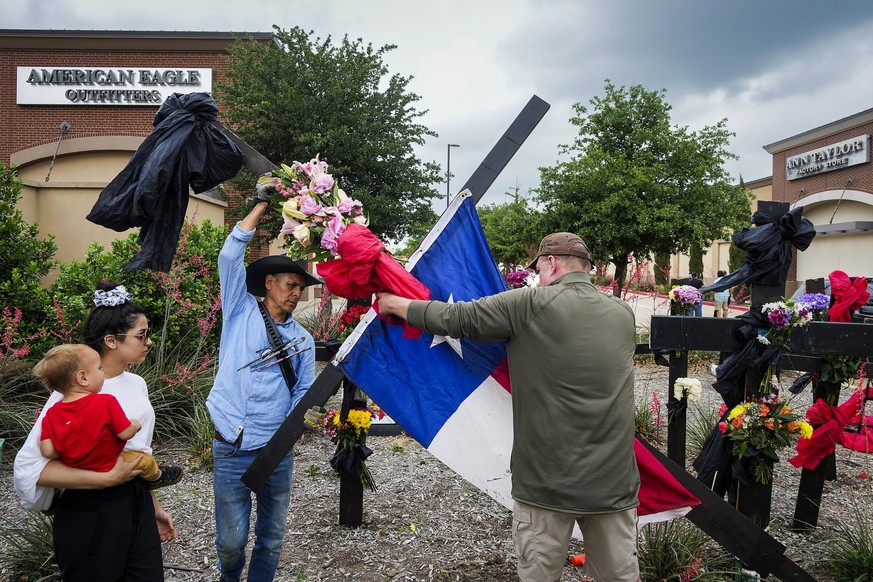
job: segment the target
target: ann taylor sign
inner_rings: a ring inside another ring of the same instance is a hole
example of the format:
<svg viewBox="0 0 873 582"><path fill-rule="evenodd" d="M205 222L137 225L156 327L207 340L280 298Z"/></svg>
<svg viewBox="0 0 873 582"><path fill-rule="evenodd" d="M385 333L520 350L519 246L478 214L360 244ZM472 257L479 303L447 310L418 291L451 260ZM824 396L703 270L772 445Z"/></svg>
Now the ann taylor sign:
<svg viewBox="0 0 873 582"><path fill-rule="evenodd" d="M186 69L107 67L65 68L31 67L17 67L17 104L22 105L89 105L112 106L137 105L159 105L173 93L212 92L212 69Z"/></svg>
<svg viewBox="0 0 873 582"><path fill-rule="evenodd" d="M787 158L786 165L786 180L793 180L865 163L870 161L870 146L869 135L862 135L809 152Z"/></svg>

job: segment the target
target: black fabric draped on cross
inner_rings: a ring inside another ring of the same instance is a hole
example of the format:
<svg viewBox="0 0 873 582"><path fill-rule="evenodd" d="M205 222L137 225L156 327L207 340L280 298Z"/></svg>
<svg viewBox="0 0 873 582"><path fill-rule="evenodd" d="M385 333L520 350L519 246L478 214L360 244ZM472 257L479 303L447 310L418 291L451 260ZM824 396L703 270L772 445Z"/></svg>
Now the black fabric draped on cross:
<svg viewBox="0 0 873 582"><path fill-rule="evenodd" d="M802 251L807 250L815 235L815 229L811 221L802 217L802 207L796 207L783 215L777 222L772 217L756 211L751 218L755 228L745 228L733 236L733 243L748 254L746 260L739 269L722 278L716 283L701 288L700 292L720 291L743 284L774 286L784 285L792 258L792 247Z"/></svg>
<svg viewBox="0 0 873 582"><path fill-rule="evenodd" d="M126 268L147 268L159 271L170 270L187 207L189 186L195 193L204 192L237 174L243 162L242 152L211 122L217 120L218 108L213 98L205 93L178 94L174 93L161 105L153 121L154 129L137 150L127 165L103 190L87 218L91 222L120 232L135 227L141 227L139 238L140 250Z"/></svg>

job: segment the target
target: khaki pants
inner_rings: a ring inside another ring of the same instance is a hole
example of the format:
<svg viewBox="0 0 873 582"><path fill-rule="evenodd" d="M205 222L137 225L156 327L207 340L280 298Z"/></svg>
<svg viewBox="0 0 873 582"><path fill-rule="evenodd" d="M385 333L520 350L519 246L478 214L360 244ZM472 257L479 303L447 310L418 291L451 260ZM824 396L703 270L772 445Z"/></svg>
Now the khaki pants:
<svg viewBox="0 0 873 582"><path fill-rule="evenodd" d="M586 558L584 570L598 582L636 582L639 578L639 567L637 557L637 518L635 509L615 513L592 515L576 515L548 510L515 501L513 511L513 539L518 560L517 572L522 582L551 582L560 580L565 562L574 524L578 523L583 535Z"/></svg>
<svg viewBox="0 0 873 582"><path fill-rule="evenodd" d="M126 462L130 462L137 458L142 458L137 468L143 471L140 476L144 481L154 481L160 476L161 471L156 461L152 455L141 451L130 451L126 450L121 453Z"/></svg>

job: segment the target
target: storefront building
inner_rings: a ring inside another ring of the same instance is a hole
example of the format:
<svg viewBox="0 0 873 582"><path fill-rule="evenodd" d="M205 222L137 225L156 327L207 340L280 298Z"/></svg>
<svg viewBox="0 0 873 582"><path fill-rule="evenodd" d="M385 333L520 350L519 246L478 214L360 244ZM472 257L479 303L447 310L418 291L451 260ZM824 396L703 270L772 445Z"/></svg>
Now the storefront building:
<svg viewBox="0 0 873 582"><path fill-rule="evenodd" d="M53 235L59 248L55 258L61 262L83 259L92 241L107 247L114 239L128 236L88 222L85 218L102 190L125 166L138 147L151 132L153 118L164 99L173 93L212 92L216 82L224 79L228 46L238 38L251 38L263 43L272 42L272 33L0 30L0 163L16 166L24 185L19 206L27 223L38 223L42 236ZM198 195L190 194L187 217L198 222L208 219L215 224L223 224L227 205L219 194L209 192Z"/></svg>
<svg viewBox="0 0 873 582"><path fill-rule="evenodd" d="M826 278L833 270L841 270L851 276L873 276L873 170L870 153L870 136L873 132L873 108L765 146L766 151L773 155L773 200L803 207L803 215L815 224L816 236L807 251L795 253L795 259L788 276L789 280L803 281L807 279Z"/></svg>

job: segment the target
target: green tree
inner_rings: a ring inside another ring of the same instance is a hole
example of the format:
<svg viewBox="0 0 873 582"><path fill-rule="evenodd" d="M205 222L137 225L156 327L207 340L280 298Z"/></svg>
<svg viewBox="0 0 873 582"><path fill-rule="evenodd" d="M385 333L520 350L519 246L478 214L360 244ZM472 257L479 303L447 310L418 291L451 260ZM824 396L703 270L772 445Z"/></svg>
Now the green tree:
<svg viewBox="0 0 873 582"><path fill-rule="evenodd" d="M423 213L423 219L410 226L407 237L401 241L391 249L391 253L402 260L408 259L411 254L418 248L424 239L437 222L438 218L437 214L432 209L429 213Z"/></svg>
<svg viewBox="0 0 873 582"><path fill-rule="evenodd" d="M426 112L415 108L421 97L407 90L411 78L390 73L382 57L396 47L388 44L377 49L360 39L351 42L345 35L340 43L334 44L329 36L323 40L297 27L286 31L274 26L274 43L265 45L250 39L236 41L229 50L227 82L216 83L217 99L224 109L223 115L244 139L268 158L276 162L308 161L317 154L330 165L330 171L347 193L362 201L373 232L384 239L400 240L431 215L430 199L438 194L434 187L441 179L439 166L433 162L423 163L412 149L437 134L416 121ZM234 184L242 191L251 192L255 179L249 175L248 185ZM276 233L281 220L276 215L266 227Z"/></svg>
<svg viewBox="0 0 873 582"><path fill-rule="evenodd" d="M525 197L519 195L516 188L515 194L507 193L513 196L513 201L505 204L494 204L477 207L477 212L494 259L508 272L515 269L518 265L526 263L534 254L543 235L543 229L540 213L533 208Z"/></svg>
<svg viewBox="0 0 873 582"><path fill-rule="evenodd" d="M45 311L50 302L48 294L41 285L41 279L47 275L54 265L53 256L57 249L53 235L44 239L39 237L39 229L37 225L25 222L21 211L15 206L21 198L22 182L16 175L15 168L0 164L0 306L21 309L21 325L17 332L24 336L30 335L38 330L44 323Z"/></svg>
<svg viewBox="0 0 873 582"><path fill-rule="evenodd" d="M655 266L654 271L655 283L662 288L666 287L669 281L669 275L671 267L671 257L670 253L662 252L656 252L654 255L654 262Z"/></svg>
<svg viewBox="0 0 873 582"><path fill-rule="evenodd" d="M695 272L700 274L702 279L703 267L703 250L699 244L695 242L692 242L689 249L689 272Z"/></svg>
<svg viewBox="0 0 873 582"><path fill-rule="evenodd" d="M749 217L750 195L730 185L724 163L735 156L726 149L732 134L726 128L726 119L696 132L685 127L671 126L670 107L665 98L665 91L650 91L641 86L617 87L607 80L604 87L605 95L591 99L591 111L580 103L574 104L575 114L569 121L579 128L579 135L571 145L560 146L559 153L571 155L571 160L540 169L541 181L539 191L551 229L576 232L588 243L595 258L607 259L616 266L616 294L620 293L626 274L628 255L642 256L687 251L693 243L705 248L714 240L725 237L730 228Z"/></svg>

